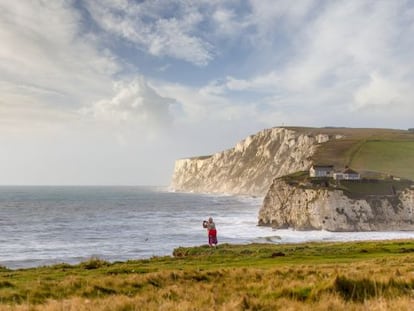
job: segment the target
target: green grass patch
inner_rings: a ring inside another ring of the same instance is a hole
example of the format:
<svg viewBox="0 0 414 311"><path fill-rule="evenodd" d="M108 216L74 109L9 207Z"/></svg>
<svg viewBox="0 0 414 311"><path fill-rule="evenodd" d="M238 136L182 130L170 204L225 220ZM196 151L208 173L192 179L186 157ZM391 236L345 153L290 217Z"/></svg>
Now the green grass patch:
<svg viewBox="0 0 414 311"><path fill-rule="evenodd" d="M356 129L338 128L318 129L296 128L295 129L304 133L316 134L321 133L331 135L331 140L320 145L313 157L313 162L319 164L329 164L333 165L337 168L342 168L347 165L363 173L375 172L402 177L409 179L414 180L414 165L412 164L414 159L414 136L411 132L398 130L376 129ZM338 140L333 137L338 134L344 136Z"/></svg>
<svg viewBox="0 0 414 311"><path fill-rule="evenodd" d="M216 248L205 246L176 248L173 256L159 257L143 260L111 263L95 259L73 266L62 264L48 267L14 270L3 269L0 273L0 306L21 306L31 310L41 310L52 301L56 301L56 307L47 310L61 310L63 301L73 301L72 309L82 309L78 304L93 302L87 310L127 310L132 309L149 310L158 309L165 305L166 310L179 310L203 309L204 305L217 309L243 310L243 306L248 309L271 310L283 307L279 302L303 305L320 304L333 295L342 303L361 303L371 299L395 299L399 297L409 297L414 289L413 271L414 257L414 240L386 241L339 243L267 244L234 245L223 244ZM106 307L91 307L102 300Z"/></svg>
<svg viewBox="0 0 414 311"><path fill-rule="evenodd" d="M350 165L355 169L381 172L387 174L406 178L414 180L414 141L382 141L378 140L372 141L372 140L364 143L352 159Z"/></svg>
<svg viewBox="0 0 414 311"><path fill-rule="evenodd" d="M409 188L413 185L413 182L408 180L400 180L400 181L389 179L384 180L371 180L349 181L342 180L339 184L339 189L344 190L345 194L353 198L366 198L369 196L395 196L399 192Z"/></svg>

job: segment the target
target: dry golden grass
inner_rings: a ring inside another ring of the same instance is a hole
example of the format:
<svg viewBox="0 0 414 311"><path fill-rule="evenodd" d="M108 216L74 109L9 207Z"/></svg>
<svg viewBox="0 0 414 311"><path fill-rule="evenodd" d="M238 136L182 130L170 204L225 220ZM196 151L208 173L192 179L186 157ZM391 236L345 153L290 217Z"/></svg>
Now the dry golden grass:
<svg viewBox="0 0 414 311"><path fill-rule="evenodd" d="M315 259L315 252L321 254L325 244L308 244L279 247L286 253L286 257L272 257L262 248L271 252L279 246L261 246L256 245L240 247L224 246L216 255L203 248L188 249L193 255L178 259L170 258L110 265L96 263L93 269L91 264L75 267L53 268L1 272L0 277L0 310L47 310L116 310L263 310L411 310L414 300L414 255L411 251L414 242L383 242L326 244L325 254ZM8 298L6 291L23 292L30 287L32 291L18 305ZM246 254L243 259L231 251ZM136 269L147 265L148 271ZM185 248L179 251L184 256ZM344 259L346 253L351 256ZM207 260L211 265L204 265ZM286 251L291 250L292 256Z"/></svg>
<svg viewBox="0 0 414 311"><path fill-rule="evenodd" d="M160 301L159 303L136 297L132 298L123 296L117 296L109 298L94 300L76 298L60 301L49 301L45 304L40 306L29 306L25 305L13 306L1 306L0 310L15 311L92 311L100 310L109 311L141 311L150 310L171 311L180 310L184 311L195 310L216 310L220 311L253 310L284 310L288 311L305 310L312 311L316 310L327 311L333 310L360 311L371 310L410 311L414 302L413 298L402 297L390 300L387 300L382 298L366 301L362 303L346 302L337 295L325 295L321 301L306 303L284 298L276 300L271 304L266 306L249 299L242 297L230 298L218 307L214 304L200 306L196 304L191 300L176 302L170 302Z"/></svg>

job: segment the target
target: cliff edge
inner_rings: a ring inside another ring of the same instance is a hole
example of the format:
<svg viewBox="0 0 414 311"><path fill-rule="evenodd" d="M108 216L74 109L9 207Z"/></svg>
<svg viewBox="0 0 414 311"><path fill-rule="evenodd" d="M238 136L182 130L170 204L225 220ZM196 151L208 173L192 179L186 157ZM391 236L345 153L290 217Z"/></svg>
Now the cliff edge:
<svg viewBox="0 0 414 311"><path fill-rule="evenodd" d="M274 178L309 168L312 163L312 157L319 145L330 140L331 135L316 133L308 133L286 128L270 128L250 136L237 144L234 148L208 156L176 160L175 167L170 188L179 191L238 194L265 196Z"/></svg>
<svg viewBox="0 0 414 311"><path fill-rule="evenodd" d="M414 189L409 187L393 194L381 195L369 195L359 198L352 198L341 190L322 188L309 188L295 184L291 184L283 178L277 178L273 182L265 198L259 213L259 225L267 225L276 228L293 228L299 230L357 231L414 230Z"/></svg>

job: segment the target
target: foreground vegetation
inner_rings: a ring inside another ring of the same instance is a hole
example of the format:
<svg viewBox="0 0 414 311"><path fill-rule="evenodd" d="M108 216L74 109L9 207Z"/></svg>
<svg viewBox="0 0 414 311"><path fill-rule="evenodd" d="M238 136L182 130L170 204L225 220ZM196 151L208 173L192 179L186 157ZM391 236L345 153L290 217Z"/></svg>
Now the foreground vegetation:
<svg viewBox="0 0 414 311"><path fill-rule="evenodd" d="M221 245L215 250L206 246L175 249L173 257L159 257L146 260L110 263L97 259L93 259L75 266L63 264L33 269L15 270L0 269L0 310L276 310L280 309L287 310L410 310L414 301L414 241L397 241L340 243L315 243L284 245L264 244L238 245Z"/></svg>

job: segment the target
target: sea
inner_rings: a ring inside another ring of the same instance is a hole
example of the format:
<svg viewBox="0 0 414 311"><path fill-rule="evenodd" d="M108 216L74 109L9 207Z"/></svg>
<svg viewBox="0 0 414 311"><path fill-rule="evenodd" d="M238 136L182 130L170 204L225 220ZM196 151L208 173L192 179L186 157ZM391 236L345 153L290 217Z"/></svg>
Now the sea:
<svg viewBox="0 0 414 311"><path fill-rule="evenodd" d="M207 245L207 234L201 223L211 217L217 225L219 245L225 243L241 244L252 243L294 243L312 241L340 241L414 238L414 232L343 232L279 230L257 226L257 217L263 198L244 196L201 194L174 192L165 187L119 186L0 186L0 266L14 269L36 267L61 263L76 264L91 258L97 258L111 262L141 259L159 256L172 256L174 248Z"/></svg>

